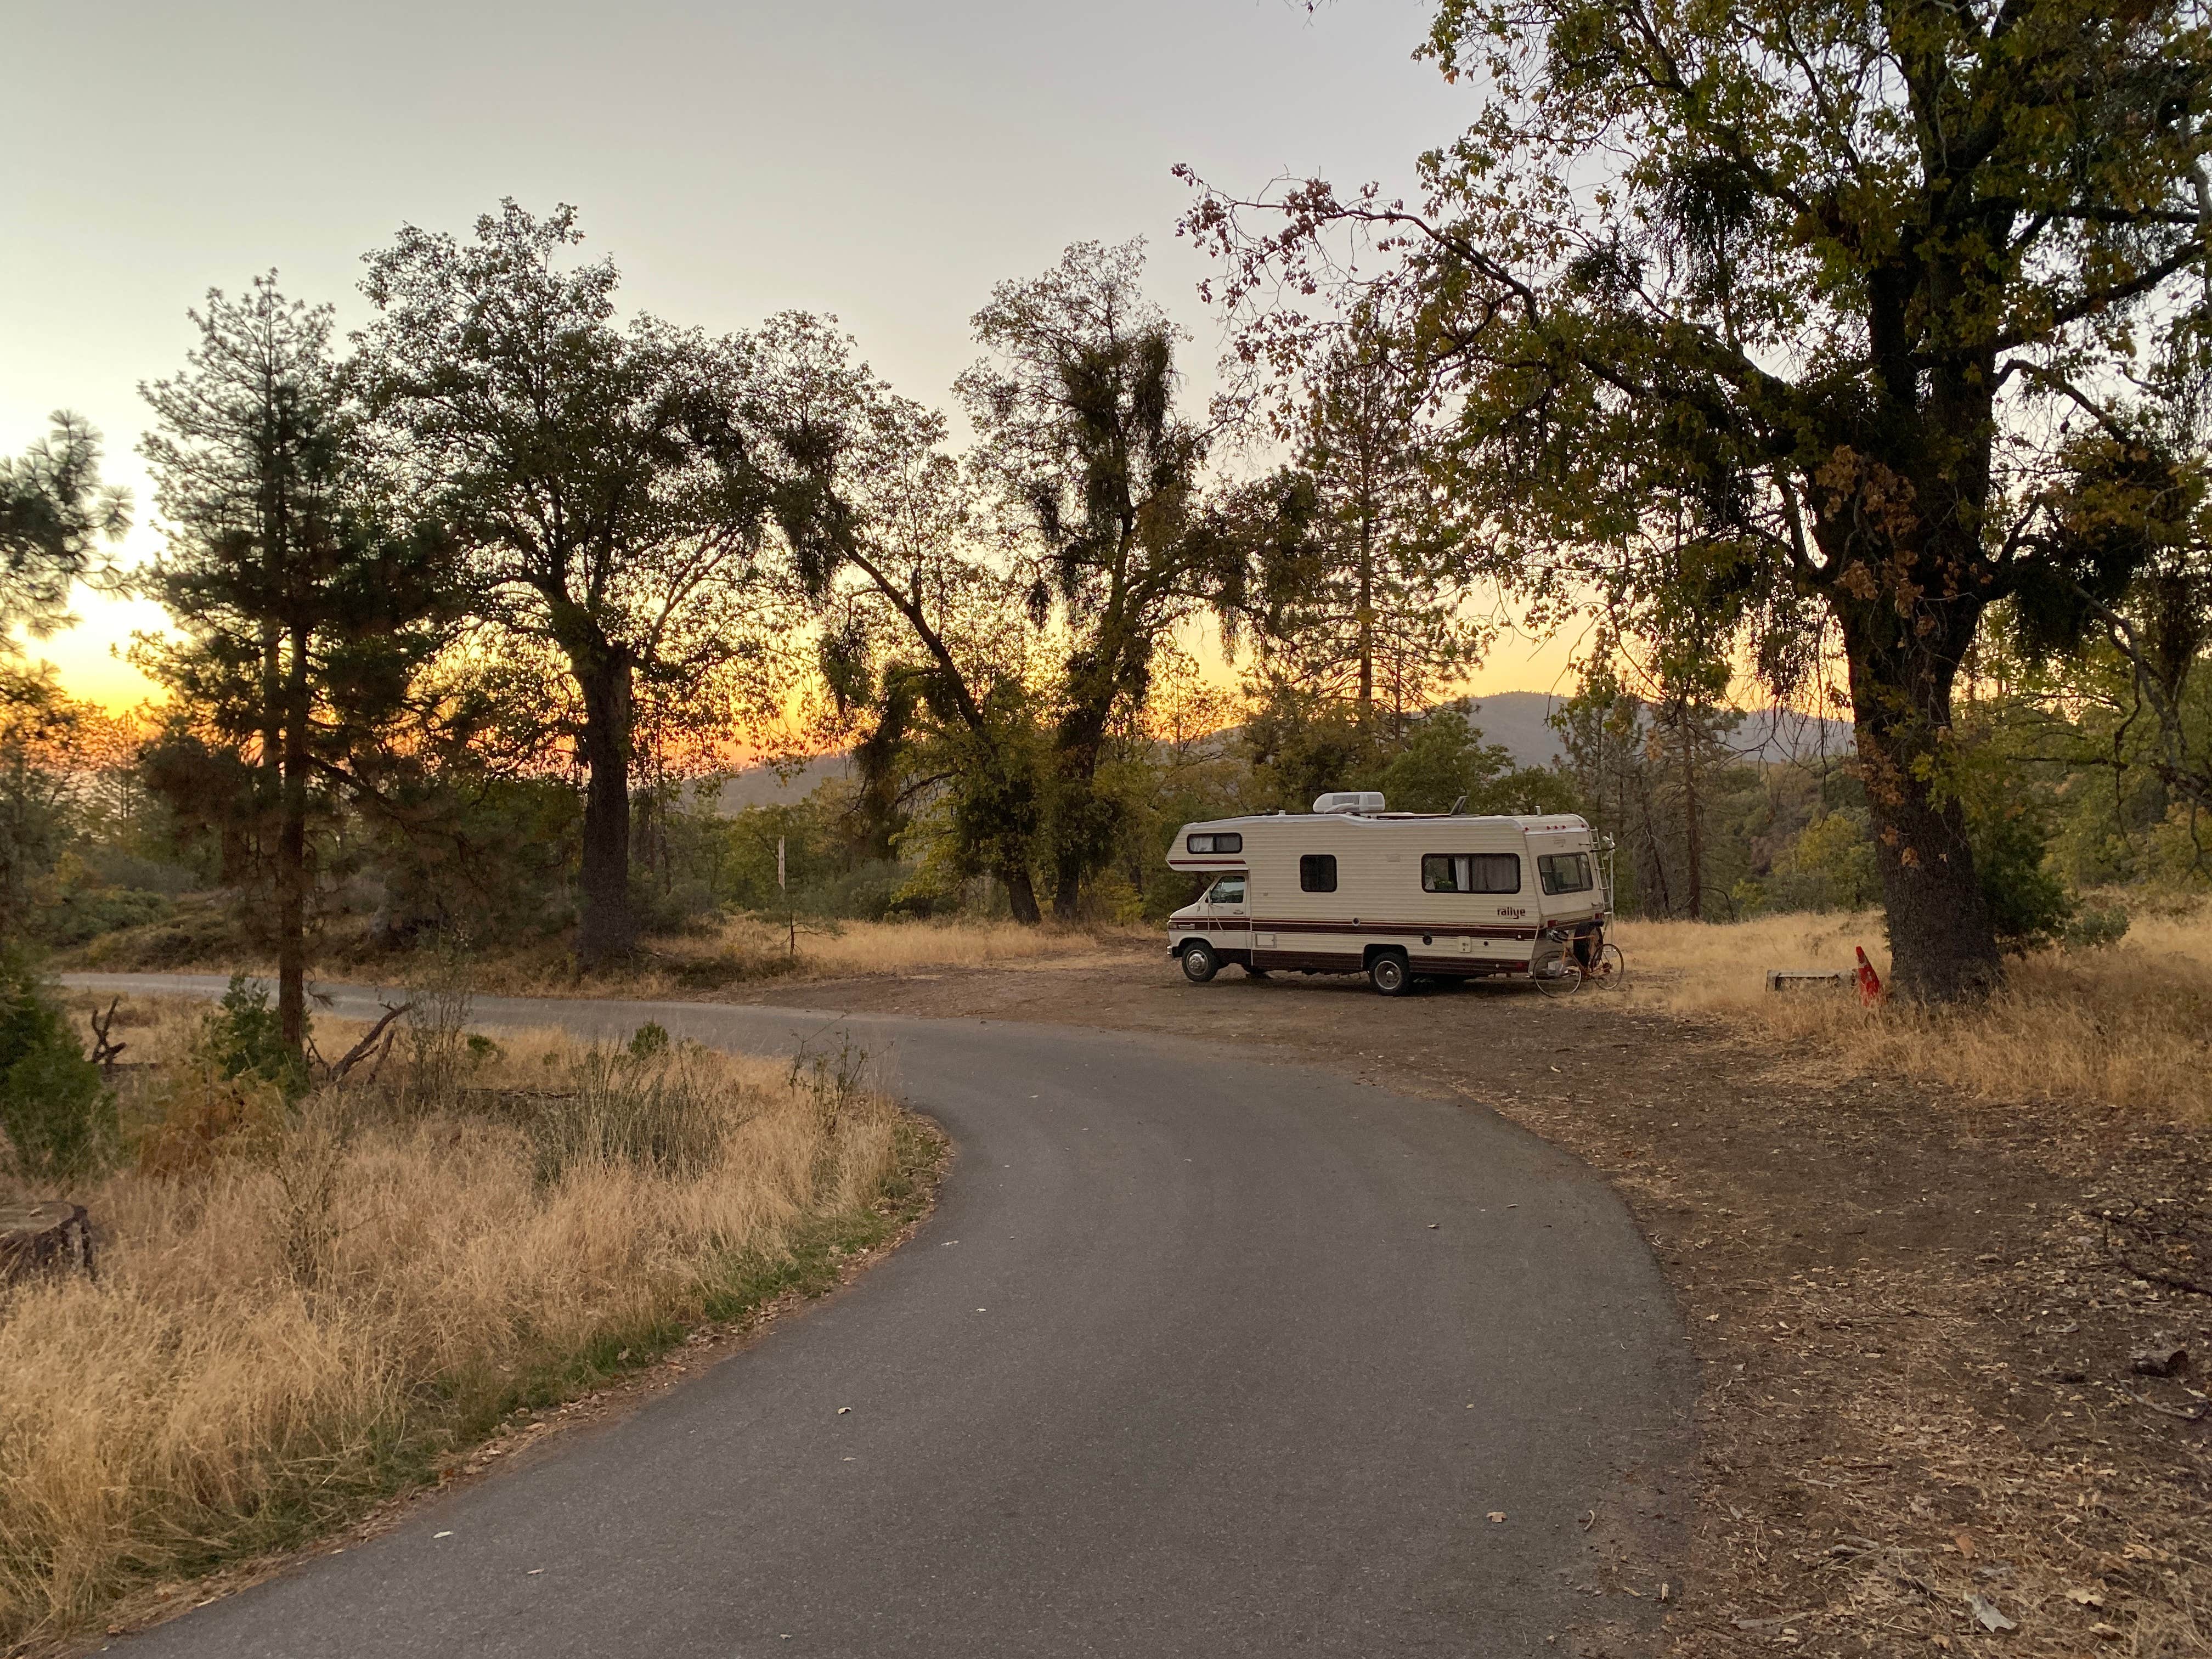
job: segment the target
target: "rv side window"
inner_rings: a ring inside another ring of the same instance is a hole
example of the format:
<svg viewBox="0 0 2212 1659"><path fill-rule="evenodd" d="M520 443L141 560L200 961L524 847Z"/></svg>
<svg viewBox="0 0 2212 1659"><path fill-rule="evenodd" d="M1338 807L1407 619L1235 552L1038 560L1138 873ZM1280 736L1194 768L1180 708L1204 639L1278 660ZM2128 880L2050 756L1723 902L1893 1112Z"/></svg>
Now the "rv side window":
<svg viewBox="0 0 2212 1659"><path fill-rule="evenodd" d="M1521 890L1520 860L1517 854L1424 854L1422 858L1422 883L1425 891L1444 893L1512 894Z"/></svg>
<svg viewBox="0 0 2212 1659"><path fill-rule="evenodd" d="M1237 905L1244 903L1246 894L1246 878L1241 875L1224 876L1215 882L1206 896L1207 902L1218 905Z"/></svg>
<svg viewBox="0 0 2212 1659"><path fill-rule="evenodd" d="M1309 892L1334 892L1337 889L1337 860L1334 854L1304 854L1299 859L1300 890Z"/></svg>
<svg viewBox="0 0 2212 1659"><path fill-rule="evenodd" d="M1237 854L1242 851L1241 833L1192 834L1186 838L1187 850L1190 854Z"/></svg>
<svg viewBox="0 0 2212 1659"><path fill-rule="evenodd" d="M1539 859L1540 875L1544 893L1549 895L1588 891L1594 886L1590 861L1587 854L1581 853L1540 855Z"/></svg>

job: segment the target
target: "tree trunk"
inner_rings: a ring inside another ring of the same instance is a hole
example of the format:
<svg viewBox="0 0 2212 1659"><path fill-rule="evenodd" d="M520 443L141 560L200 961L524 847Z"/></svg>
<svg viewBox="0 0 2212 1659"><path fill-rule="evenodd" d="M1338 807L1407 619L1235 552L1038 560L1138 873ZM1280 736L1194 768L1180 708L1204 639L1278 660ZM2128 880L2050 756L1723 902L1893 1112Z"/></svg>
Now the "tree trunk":
<svg viewBox="0 0 2212 1659"><path fill-rule="evenodd" d="M1079 735L1092 724L1084 711L1078 711L1066 725L1079 728L1079 734L1068 738L1066 726L1052 806L1053 912L1055 921L1071 925L1079 920L1083 884L1101 862L1102 819L1109 807L1097 797L1095 784L1100 737Z"/></svg>
<svg viewBox="0 0 2212 1659"><path fill-rule="evenodd" d="M1054 774L1048 823L1054 881L1053 910L1055 921L1069 924L1079 920L1083 883L1110 857L1113 806L1097 796L1095 782L1109 720L1121 688L1121 677L1105 665L1091 663L1071 674L1070 704L1055 732Z"/></svg>
<svg viewBox="0 0 2212 1659"><path fill-rule="evenodd" d="M624 648L602 641L572 661L585 709L581 743L586 770L586 792L580 865L580 909L578 956L587 969L627 954L635 945L636 925L629 892L629 757L633 711L633 663Z"/></svg>
<svg viewBox="0 0 2212 1659"><path fill-rule="evenodd" d="M1097 804L1089 775L1063 778L1060 793L1060 835L1054 836L1053 915L1056 922L1071 925L1080 920L1082 887L1090 863L1080 843L1082 822L1089 817Z"/></svg>
<svg viewBox="0 0 2212 1659"><path fill-rule="evenodd" d="M1695 760L1695 728L1687 697L1678 701L1677 710L1684 793L1684 812L1688 917L1692 920L1703 921L1703 859L1702 830Z"/></svg>
<svg viewBox="0 0 2212 1659"><path fill-rule="evenodd" d="M303 1053L307 1036L305 915L307 883L306 833L308 779L307 725L309 714L307 680L307 643L303 629L292 629L283 695L282 795L276 877L278 942L278 1006L282 1039L295 1054Z"/></svg>
<svg viewBox="0 0 2212 1659"><path fill-rule="evenodd" d="M1951 762L1953 686L1978 619L1979 604L1966 599L1916 610L1909 618L1878 600L1837 603L1849 669L1857 743L1888 918L1894 990L1920 1001L1943 1002L1984 994L2001 981L2002 967L1991 920L1974 865L1963 807L1943 783Z"/></svg>
<svg viewBox="0 0 2212 1659"><path fill-rule="evenodd" d="M1375 690L1374 678L1375 642L1374 638L1373 546L1374 515L1363 507L1359 533L1358 591L1357 628L1357 646L1358 655L1358 718L1363 738L1371 738Z"/></svg>
<svg viewBox="0 0 2212 1659"><path fill-rule="evenodd" d="M1042 918L1030 873L1026 865L1015 864L1002 868L998 874L1007 888L1012 917L1018 922L1030 926L1039 925Z"/></svg>

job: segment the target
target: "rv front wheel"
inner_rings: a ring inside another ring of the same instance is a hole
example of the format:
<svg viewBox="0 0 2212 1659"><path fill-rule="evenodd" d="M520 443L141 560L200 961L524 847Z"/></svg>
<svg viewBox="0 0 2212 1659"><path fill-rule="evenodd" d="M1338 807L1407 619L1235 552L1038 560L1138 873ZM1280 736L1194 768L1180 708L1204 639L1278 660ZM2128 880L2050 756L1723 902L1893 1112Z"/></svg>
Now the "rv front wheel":
<svg viewBox="0 0 2212 1659"><path fill-rule="evenodd" d="M1369 966L1370 982L1376 992L1386 996L1396 996L1405 993L1410 982L1410 975L1407 958L1395 951L1384 951L1375 956Z"/></svg>
<svg viewBox="0 0 2212 1659"><path fill-rule="evenodd" d="M1186 946L1181 958L1182 969L1188 980L1194 983L1203 984L1213 978L1219 965L1218 957L1211 947L1201 942L1194 941Z"/></svg>

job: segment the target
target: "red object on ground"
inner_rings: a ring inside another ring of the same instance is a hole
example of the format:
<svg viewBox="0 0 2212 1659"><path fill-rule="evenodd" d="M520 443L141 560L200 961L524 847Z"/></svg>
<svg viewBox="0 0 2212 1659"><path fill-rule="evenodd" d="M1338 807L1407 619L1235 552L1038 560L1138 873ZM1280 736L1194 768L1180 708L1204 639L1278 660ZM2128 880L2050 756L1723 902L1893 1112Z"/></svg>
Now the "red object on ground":
<svg viewBox="0 0 2212 1659"><path fill-rule="evenodd" d="M1863 1005L1873 1006L1882 1000L1885 994L1883 983L1868 957L1863 947L1856 947L1857 967L1856 975L1861 1000Z"/></svg>

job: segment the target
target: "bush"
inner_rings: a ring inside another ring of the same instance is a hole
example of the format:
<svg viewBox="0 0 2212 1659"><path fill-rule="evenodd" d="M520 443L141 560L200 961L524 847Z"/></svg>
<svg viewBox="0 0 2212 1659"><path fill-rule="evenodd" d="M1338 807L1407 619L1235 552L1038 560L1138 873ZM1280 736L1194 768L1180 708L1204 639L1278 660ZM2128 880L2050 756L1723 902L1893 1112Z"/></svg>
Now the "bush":
<svg viewBox="0 0 2212 1659"><path fill-rule="evenodd" d="M2063 931L2061 942L2065 950L2078 951L2101 948L2116 943L2128 933L2131 921L2126 910L2116 905L2087 907L2078 911Z"/></svg>
<svg viewBox="0 0 2212 1659"><path fill-rule="evenodd" d="M0 956L0 1127L23 1174L48 1180L88 1173L110 1157L117 1141L116 1103L62 1013L46 996L37 976L19 956Z"/></svg>
<svg viewBox="0 0 2212 1659"><path fill-rule="evenodd" d="M63 947L83 943L118 930L168 920L175 908L170 898L158 892L116 887L72 886L62 889L36 912L31 925L35 935L45 943Z"/></svg>
<svg viewBox="0 0 2212 1659"><path fill-rule="evenodd" d="M2036 812L2018 803L1977 812L1969 802L1968 829L1978 879L2000 947L2019 955L2057 943L2074 915L2074 901L2060 877L2048 866L2046 829Z"/></svg>
<svg viewBox="0 0 2212 1659"><path fill-rule="evenodd" d="M650 937L707 933L721 919L721 910L711 886L702 879L683 879L665 888L652 883L634 879L631 885L632 902L641 932Z"/></svg>
<svg viewBox="0 0 2212 1659"><path fill-rule="evenodd" d="M195 1055L221 1079L258 1080L276 1085L288 1103L295 1102L307 1092L310 1079L305 1060L283 1042L278 1013L269 1007L267 987L251 982L244 974L234 974L217 1009L204 1018Z"/></svg>

